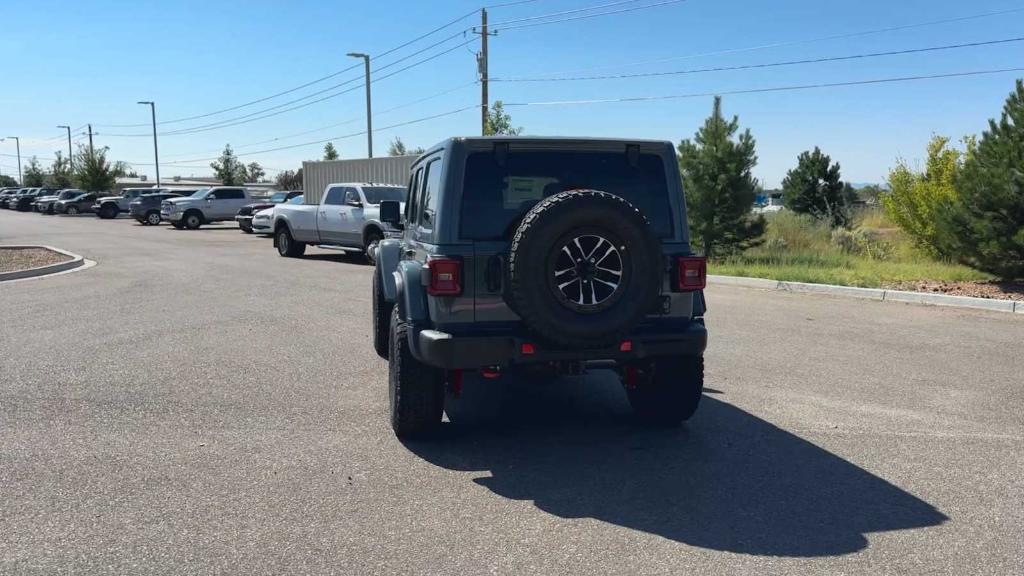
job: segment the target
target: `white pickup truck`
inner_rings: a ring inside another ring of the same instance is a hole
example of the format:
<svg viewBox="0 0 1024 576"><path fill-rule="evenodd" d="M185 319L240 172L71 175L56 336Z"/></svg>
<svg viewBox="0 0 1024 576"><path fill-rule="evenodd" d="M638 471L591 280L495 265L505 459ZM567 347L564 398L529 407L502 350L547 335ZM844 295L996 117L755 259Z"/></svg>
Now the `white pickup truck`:
<svg viewBox="0 0 1024 576"><path fill-rule="evenodd" d="M316 245L363 251L372 262L374 256L374 247L393 229L379 220L379 203L385 200L398 201L404 205L406 190L405 186L365 183L334 183L325 187L320 204L280 204L275 207L273 224L274 244L281 256L299 257L304 254L306 245Z"/></svg>

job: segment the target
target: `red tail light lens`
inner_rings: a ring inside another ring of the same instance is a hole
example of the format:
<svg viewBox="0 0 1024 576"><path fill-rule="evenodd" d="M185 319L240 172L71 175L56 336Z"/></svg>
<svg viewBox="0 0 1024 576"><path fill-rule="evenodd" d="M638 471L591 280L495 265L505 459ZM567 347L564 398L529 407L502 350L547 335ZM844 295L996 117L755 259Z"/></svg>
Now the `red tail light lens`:
<svg viewBox="0 0 1024 576"><path fill-rule="evenodd" d="M706 258L702 257L691 257L677 257L677 290L681 292L688 292L706 289Z"/></svg>
<svg viewBox="0 0 1024 576"><path fill-rule="evenodd" d="M426 263L431 275L427 289L429 295L436 296L459 296L462 292L461 279L462 261L457 259L447 258L432 258Z"/></svg>

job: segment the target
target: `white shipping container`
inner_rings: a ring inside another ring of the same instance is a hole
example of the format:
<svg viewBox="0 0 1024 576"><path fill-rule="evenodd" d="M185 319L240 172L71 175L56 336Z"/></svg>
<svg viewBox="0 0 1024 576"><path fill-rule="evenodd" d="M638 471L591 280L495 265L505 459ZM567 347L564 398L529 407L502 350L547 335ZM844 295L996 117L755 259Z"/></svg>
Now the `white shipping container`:
<svg viewBox="0 0 1024 576"><path fill-rule="evenodd" d="M407 186L410 168L419 156L398 156L367 159L356 159L325 161L303 161L303 180L304 200L305 204L318 204L326 186L332 183L353 182L365 182L403 186Z"/></svg>

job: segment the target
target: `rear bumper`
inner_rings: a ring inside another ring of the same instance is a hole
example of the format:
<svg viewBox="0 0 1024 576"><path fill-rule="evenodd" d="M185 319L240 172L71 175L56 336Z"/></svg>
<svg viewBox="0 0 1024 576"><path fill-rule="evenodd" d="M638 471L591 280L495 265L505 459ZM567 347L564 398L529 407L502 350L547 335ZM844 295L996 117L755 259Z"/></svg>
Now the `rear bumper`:
<svg viewBox="0 0 1024 576"><path fill-rule="evenodd" d="M458 336L434 330L413 330L409 332L410 346L415 357L426 364L445 369L476 369L481 367L522 365L563 361L586 361L607 360L627 362L658 356L698 356L703 354L707 344L707 331L702 322L691 322L686 329L669 333L639 335L628 338L630 346L628 351L622 351L619 344L603 348L572 350L548 348L532 340L511 336ZM522 346L525 342L533 344L534 350L533 354L522 354Z"/></svg>

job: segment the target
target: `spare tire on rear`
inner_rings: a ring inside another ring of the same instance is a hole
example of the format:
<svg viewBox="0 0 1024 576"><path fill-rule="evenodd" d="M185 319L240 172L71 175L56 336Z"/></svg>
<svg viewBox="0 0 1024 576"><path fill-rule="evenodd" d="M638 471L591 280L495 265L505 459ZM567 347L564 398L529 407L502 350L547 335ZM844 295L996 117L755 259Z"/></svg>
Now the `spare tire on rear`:
<svg viewBox="0 0 1024 576"><path fill-rule="evenodd" d="M537 337L555 344L573 348L595 347L609 345L621 339L653 309L660 290L662 267L660 246L643 214L624 198L597 190L569 190L549 197L536 205L524 216L513 237L508 264L509 287L507 297L510 305Z"/></svg>

